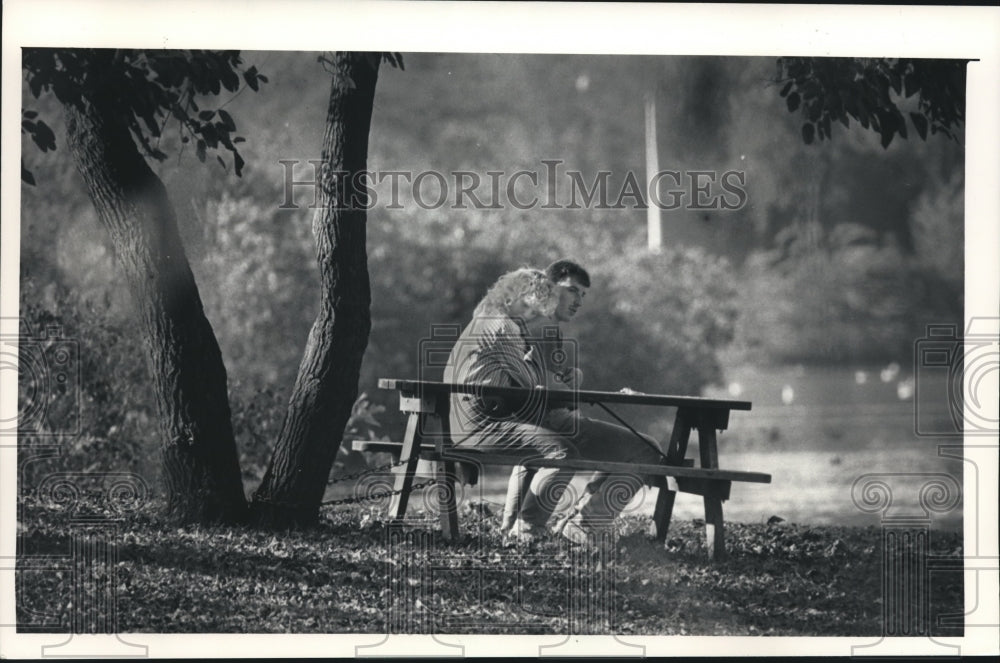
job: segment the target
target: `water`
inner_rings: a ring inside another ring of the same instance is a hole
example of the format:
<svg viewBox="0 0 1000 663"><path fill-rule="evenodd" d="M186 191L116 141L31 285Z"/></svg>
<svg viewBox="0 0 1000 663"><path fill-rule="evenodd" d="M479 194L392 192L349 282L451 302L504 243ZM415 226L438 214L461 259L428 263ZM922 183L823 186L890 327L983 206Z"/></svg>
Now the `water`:
<svg viewBox="0 0 1000 663"><path fill-rule="evenodd" d="M878 525L883 515L929 515L937 527L960 528L963 509L958 494L954 508L942 514L920 508L919 489L936 482L946 486L963 485L963 461L939 454L940 445L962 444L959 436L922 434L954 431L944 375L925 372L915 376L912 369L889 363L878 366L740 368L728 372L726 386L706 391L706 396L752 400L753 411L732 414L730 430L720 435L720 465L769 472L773 477L770 485L734 484L730 501L725 506L730 518L745 522L761 522L774 514L793 522L813 524ZM863 477L880 480L889 486L894 497L891 511L868 514L859 507L860 495L852 495L852 486ZM686 500L685 514L701 508L696 500Z"/></svg>

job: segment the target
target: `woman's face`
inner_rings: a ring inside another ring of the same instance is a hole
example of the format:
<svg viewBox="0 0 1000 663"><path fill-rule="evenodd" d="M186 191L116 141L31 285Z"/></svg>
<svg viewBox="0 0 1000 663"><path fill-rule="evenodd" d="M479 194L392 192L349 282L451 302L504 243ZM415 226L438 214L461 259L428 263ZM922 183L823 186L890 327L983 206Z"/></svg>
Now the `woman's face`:
<svg viewBox="0 0 1000 663"><path fill-rule="evenodd" d="M523 299L519 299L511 304L507 311L511 318L520 318L526 323L534 321L541 315L538 310Z"/></svg>
<svg viewBox="0 0 1000 663"><path fill-rule="evenodd" d="M530 294L518 302L520 310L520 315L526 323L535 321L541 318L546 318L551 317L557 300L552 289L548 288L541 292Z"/></svg>
<svg viewBox="0 0 1000 663"><path fill-rule="evenodd" d="M524 279L520 282L514 282L511 287L520 286L520 292L514 301L508 303L505 307L506 314L513 318L519 318L527 323L552 316L558 302L558 295L553 284L545 277L544 273L532 274L519 274L509 275L513 278Z"/></svg>

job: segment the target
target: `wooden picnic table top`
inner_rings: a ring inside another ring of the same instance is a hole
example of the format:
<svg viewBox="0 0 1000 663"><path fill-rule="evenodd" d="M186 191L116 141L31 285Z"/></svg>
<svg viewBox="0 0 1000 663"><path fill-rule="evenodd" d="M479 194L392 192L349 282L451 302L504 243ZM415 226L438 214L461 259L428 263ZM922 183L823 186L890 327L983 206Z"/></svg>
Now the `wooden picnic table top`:
<svg viewBox="0 0 1000 663"><path fill-rule="evenodd" d="M562 402L595 404L600 403L615 403L637 405L664 406L699 409L736 410L751 410L753 404L748 401L717 399L710 399L698 397L655 394L582 390L558 390L539 388L532 389L516 387L505 387L470 384L449 383L421 380L382 378L377 382L380 389L395 390L408 394L422 394L459 393L512 398L522 397L528 394L543 397L549 402L554 403Z"/></svg>

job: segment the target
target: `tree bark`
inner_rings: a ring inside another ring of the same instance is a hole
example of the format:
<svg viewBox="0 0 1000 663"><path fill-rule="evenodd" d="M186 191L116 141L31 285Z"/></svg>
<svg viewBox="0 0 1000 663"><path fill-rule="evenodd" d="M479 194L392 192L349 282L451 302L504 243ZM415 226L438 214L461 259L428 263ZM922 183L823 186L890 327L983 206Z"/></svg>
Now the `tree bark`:
<svg viewBox="0 0 1000 663"><path fill-rule="evenodd" d="M360 369L370 330L370 289L366 248L366 197L353 176L366 170L369 134L379 62L377 55L361 53L336 53L322 154L320 203L312 221L321 281L320 310L310 332L281 431L262 482L252 498L252 516L260 525L281 527L308 526L318 521L319 507L357 394Z"/></svg>
<svg viewBox="0 0 1000 663"><path fill-rule="evenodd" d="M174 211L164 186L143 158L114 104L113 97L98 90L85 95L81 108L66 105L70 149L101 221L109 233L119 265L137 307L156 397L162 436L162 465L169 518L188 523L236 522L244 519L247 512L228 400L227 375L213 330L205 316L195 280L183 249Z"/></svg>

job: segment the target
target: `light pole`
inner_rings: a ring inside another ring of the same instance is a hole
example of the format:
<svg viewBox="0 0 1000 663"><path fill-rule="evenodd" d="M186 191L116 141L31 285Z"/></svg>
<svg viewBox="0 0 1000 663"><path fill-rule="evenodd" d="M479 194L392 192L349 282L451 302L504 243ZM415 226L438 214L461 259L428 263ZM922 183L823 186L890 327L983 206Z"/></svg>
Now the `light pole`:
<svg viewBox="0 0 1000 663"><path fill-rule="evenodd" d="M656 200L653 179L658 171L658 154L657 150L655 94L650 88L645 94L645 144L647 196L647 228L648 250L653 253L659 253L662 245L662 235L660 213L659 207L655 204Z"/></svg>

